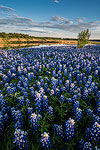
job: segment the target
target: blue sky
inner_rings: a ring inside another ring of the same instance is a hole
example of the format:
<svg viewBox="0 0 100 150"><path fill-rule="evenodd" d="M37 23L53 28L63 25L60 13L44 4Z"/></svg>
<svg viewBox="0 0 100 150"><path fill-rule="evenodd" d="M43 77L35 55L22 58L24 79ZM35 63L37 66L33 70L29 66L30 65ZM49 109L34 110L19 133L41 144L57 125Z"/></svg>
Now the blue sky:
<svg viewBox="0 0 100 150"><path fill-rule="evenodd" d="M89 29L91 33L91 38L94 39L100 39L100 0L0 0L0 32L11 32L24 33L29 34L35 36L43 36L71 38L76 38L79 32L85 29L89 28Z"/></svg>

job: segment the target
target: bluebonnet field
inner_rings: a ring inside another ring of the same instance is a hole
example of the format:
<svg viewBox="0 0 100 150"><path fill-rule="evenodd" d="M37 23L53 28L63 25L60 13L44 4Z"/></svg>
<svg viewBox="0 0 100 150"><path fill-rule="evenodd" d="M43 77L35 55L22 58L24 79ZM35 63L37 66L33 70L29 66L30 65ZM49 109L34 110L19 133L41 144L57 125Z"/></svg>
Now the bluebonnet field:
<svg viewBox="0 0 100 150"><path fill-rule="evenodd" d="M54 150L93 150L100 149L100 46L87 46L83 49L79 49L73 46L73 47L62 46L56 47L51 46L47 48L46 47L38 48L27 48L12 50L3 51L0 55L0 150L18 150L16 149L25 150L47 150L45 149Z"/></svg>

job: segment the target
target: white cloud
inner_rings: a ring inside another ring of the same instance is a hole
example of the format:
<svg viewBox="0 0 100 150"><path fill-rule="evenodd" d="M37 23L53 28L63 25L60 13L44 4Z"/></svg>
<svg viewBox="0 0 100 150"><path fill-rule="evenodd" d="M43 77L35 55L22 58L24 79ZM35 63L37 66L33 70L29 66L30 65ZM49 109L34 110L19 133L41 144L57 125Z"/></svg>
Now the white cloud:
<svg viewBox="0 0 100 150"><path fill-rule="evenodd" d="M81 31L88 28L91 32L91 36L93 33L93 37L100 36L100 23L97 19L97 21L88 21L88 19L84 17L79 18L75 18L75 20L74 21L70 20L67 18L60 16L52 16L49 20L42 22L36 22L30 18L26 17L24 17L12 14L8 15L9 12L13 12L15 10L9 7L0 5L0 14L1 12L1 11L8 12L2 17L0 17L0 31L6 32L7 31L12 32L10 31L21 32L26 32L30 34L31 32L34 33L40 33L44 35L44 34L51 35L51 34L55 36L56 35L58 34L58 37L61 33L63 35L65 34L66 36L68 32L68 35L76 35ZM55 0L57 1L59 0Z"/></svg>
<svg viewBox="0 0 100 150"><path fill-rule="evenodd" d="M6 6L0 5L0 14L2 12L6 13L9 12L13 12L14 10L14 9Z"/></svg>
<svg viewBox="0 0 100 150"><path fill-rule="evenodd" d="M55 21L62 24L72 24L73 22L66 18L59 16L53 16L53 18L52 16L50 20L53 21Z"/></svg>
<svg viewBox="0 0 100 150"><path fill-rule="evenodd" d="M86 21L83 21L89 19L85 17L80 17L82 18L77 18L74 20L78 23L84 23Z"/></svg>
<svg viewBox="0 0 100 150"><path fill-rule="evenodd" d="M59 3L59 0L54 0L55 3Z"/></svg>
<svg viewBox="0 0 100 150"><path fill-rule="evenodd" d="M88 28L94 31L95 28L100 27L99 21L93 21L89 22L83 21L84 20L77 18L79 19L75 19L77 22L77 24L74 23L70 20L66 18L58 16L51 17L50 21L48 22L42 22L38 23L33 21L31 18L23 17L15 15L11 15L13 16L9 16L2 18L0 18L0 26L2 26L9 27L7 26L17 27L19 31L19 27L24 27L31 28L28 30L32 30L32 28L41 28L42 30L43 31L36 31L39 32L44 32L43 29L45 28L48 29L63 30L66 32L69 31L75 33L76 33ZM36 32L35 30L34 32Z"/></svg>
<svg viewBox="0 0 100 150"><path fill-rule="evenodd" d="M0 18L0 25L9 26L31 26L35 25L34 21L30 18L18 16L16 15L11 15L13 16L9 16L2 18Z"/></svg>
<svg viewBox="0 0 100 150"><path fill-rule="evenodd" d="M46 30L38 28L23 28L25 29L21 29L18 31L27 32L31 32L44 33L49 33L49 34L53 32L49 30Z"/></svg>
<svg viewBox="0 0 100 150"><path fill-rule="evenodd" d="M76 18L76 20L75 18L76 22L80 23L84 23L84 21L80 18Z"/></svg>

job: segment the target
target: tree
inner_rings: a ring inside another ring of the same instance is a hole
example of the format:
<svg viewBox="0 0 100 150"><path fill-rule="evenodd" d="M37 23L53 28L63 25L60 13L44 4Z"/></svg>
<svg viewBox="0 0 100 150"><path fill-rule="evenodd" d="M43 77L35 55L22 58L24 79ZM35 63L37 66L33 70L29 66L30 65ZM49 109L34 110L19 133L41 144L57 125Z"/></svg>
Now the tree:
<svg viewBox="0 0 100 150"><path fill-rule="evenodd" d="M79 33L78 36L78 47L81 48L83 47L87 44L91 34L89 33L89 29L88 29L86 30L85 30Z"/></svg>

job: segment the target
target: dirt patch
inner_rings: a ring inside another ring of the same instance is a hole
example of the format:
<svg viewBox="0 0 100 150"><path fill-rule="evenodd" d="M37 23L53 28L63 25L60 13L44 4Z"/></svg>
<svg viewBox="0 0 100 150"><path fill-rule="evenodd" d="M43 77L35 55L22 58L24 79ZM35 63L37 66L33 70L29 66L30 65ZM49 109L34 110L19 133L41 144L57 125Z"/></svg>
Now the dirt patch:
<svg viewBox="0 0 100 150"><path fill-rule="evenodd" d="M23 38L17 39L19 38L12 38L8 40L9 42L20 41L27 41L27 40Z"/></svg>
<svg viewBox="0 0 100 150"><path fill-rule="evenodd" d="M1 43L3 41L1 37L0 40Z"/></svg>

